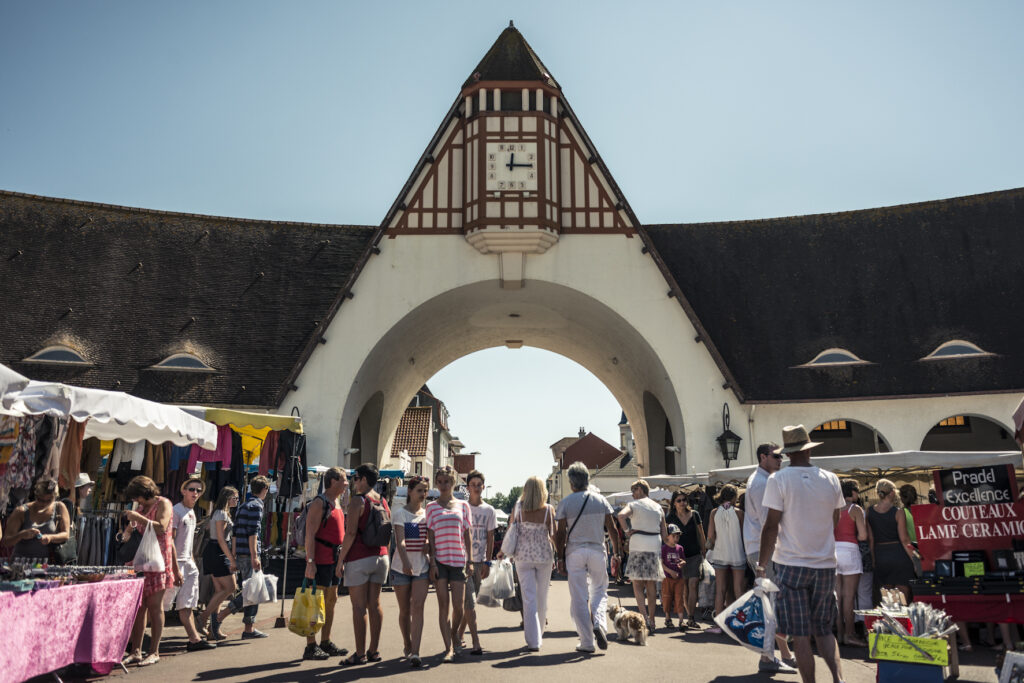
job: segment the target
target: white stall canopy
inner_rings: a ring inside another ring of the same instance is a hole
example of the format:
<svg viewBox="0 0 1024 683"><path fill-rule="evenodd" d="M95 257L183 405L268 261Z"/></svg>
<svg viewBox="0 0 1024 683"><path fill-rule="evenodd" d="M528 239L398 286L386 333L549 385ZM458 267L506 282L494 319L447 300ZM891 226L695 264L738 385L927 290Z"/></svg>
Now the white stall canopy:
<svg viewBox="0 0 1024 683"><path fill-rule="evenodd" d="M971 467L1009 464L1016 468L1022 468L1022 452L985 452L923 451L901 451L897 452L853 455L811 457L811 464L836 473L867 473L877 476L884 476L896 472L908 473L912 472L960 467ZM714 470L709 473L710 484L720 484L735 482L745 482L755 470L756 465ZM783 467L788 466L788 460L784 460Z"/></svg>
<svg viewBox="0 0 1024 683"><path fill-rule="evenodd" d="M0 398L9 392L21 391L29 382L27 378L0 363ZM0 403L0 415L13 415L17 417L18 413L4 409Z"/></svg>
<svg viewBox="0 0 1024 683"><path fill-rule="evenodd" d="M0 403L7 414L24 415L46 415L71 418L86 423L84 438L94 437L104 440L121 439L128 442L147 441L154 443L170 442L179 446L195 444L209 450L216 449L217 429L215 425L192 416L176 407L145 400L125 393L84 388L52 382L29 381L22 389L3 393Z"/></svg>

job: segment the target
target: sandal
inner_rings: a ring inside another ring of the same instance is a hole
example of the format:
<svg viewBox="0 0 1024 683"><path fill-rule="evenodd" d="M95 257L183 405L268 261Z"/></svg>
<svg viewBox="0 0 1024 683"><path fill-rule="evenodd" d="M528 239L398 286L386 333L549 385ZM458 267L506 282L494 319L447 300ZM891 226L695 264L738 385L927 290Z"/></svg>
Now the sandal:
<svg viewBox="0 0 1024 683"><path fill-rule="evenodd" d="M340 661L340 666L344 667L360 665L367 663L367 657L364 655L360 655L353 653L348 657Z"/></svg>
<svg viewBox="0 0 1024 683"><path fill-rule="evenodd" d="M475 648L471 650L469 650L469 654L473 656L480 656L484 653L482 647L478 647L480 648Z"/></svg>
<svg viewBox="0 0 1024 683"><path fill-rule="evenodd" d="M160 656L155 653L151 653L145 658L140 661L138 665L139 667L143 667L153 665L160 661Z"/></svg>
<svg viewBox="0 0 1024 683"><path fill-rule="evenodd" d="M141 652L136 652L129 655L122 659L122 665L128 665L137 664L142 661L143 658Z"/></svg>
<svg viewBox="0 0 1024 683"><path fill-rule="evenodd" d="M378 662L382 661L382 657L378 651L371 651L373 652L368 651L365 657L367 662Z"/></svg>
<svg viewBox="0 0 1024 683"><path fill-rule="evenodd" d="M408 659L409 663L412 668L418 668L422 666L422 662L418 654L412 654Z"/></svg>

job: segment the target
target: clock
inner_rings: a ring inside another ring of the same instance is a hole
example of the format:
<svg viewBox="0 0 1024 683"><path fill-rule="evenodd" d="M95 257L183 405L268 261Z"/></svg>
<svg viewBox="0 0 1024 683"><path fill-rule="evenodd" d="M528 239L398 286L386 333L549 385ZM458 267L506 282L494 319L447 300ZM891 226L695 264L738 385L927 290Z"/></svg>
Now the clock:
<svg viewBox="0 0 1024 683"><path fill-rule="evenodd" d="M486 147L486 191L536 191L538 186L537 175L538 163L536 142L487 142Z"/></svg>

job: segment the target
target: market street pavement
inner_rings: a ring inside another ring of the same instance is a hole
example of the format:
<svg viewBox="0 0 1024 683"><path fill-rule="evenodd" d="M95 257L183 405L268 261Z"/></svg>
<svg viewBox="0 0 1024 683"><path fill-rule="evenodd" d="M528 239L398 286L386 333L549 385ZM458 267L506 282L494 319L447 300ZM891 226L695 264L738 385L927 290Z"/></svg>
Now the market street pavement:
<svg viewBox="0 0 1024 683"><path fill-rule="evenodd" d="M304 639L274 625L281 603L261 606L258 627L270 636L259 640L240 640L241 615L228 618L222 630L230 637L214 651L186 653L184 631L179 625L166 628L160 663L148 668L129 667L127 683L196 681L217 682L286 683L296 681L338 681L392 677L421 681L520 681L533 675L560 681L716 681L723 683L783 681L799 682L798 675L757 675L757 655L722 636L690 632L685 635L660 629L646 648L616 642L612 633L607 651L590 656L574 652L578 640L569 614L568 586L564 579L552 582L549 598L549 623L541 653L525 653L519 615L494 608L477 608L484 654L478 658L466 654L457 663L443 664L440 660L442 644L438 628L436 597L428 594L422 652L427 669L416 670L400 659L403 644L397 622L397 607L393 592L383 592L384 623L381 646L383 662L345 669L339 666L339 656L323 662L301 661ZM875 683L875 664L866 660L866 650L843 648L843 664L846 683ZM351 611L347 596L339 599L333 639L337 646L352 649ZM995 656L989 651L971 654L981 666L961 667L961 681L996 681L991 664ZM630 587L612 587L612 595L631 608L635 605ZM823 661L817 657L817 681L831 683ZM106 681L125 676L118 668ZM285 616L290 610L290 599L285 603Z"/></svg>

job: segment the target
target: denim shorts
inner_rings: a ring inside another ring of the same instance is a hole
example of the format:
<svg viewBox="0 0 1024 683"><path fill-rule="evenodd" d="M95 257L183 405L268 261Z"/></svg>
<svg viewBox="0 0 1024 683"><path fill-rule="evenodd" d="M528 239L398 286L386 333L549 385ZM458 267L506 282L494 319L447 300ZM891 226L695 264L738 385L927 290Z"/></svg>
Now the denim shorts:
<svg viewBox="0 0 1024 683"><path fill-rule="evenodd" d="M417 576L411 576L397 571L391 570L390 575L390 582L392 586L403 586L410 585L413 581L424 580L429 580L429 569Z"/></svg>

